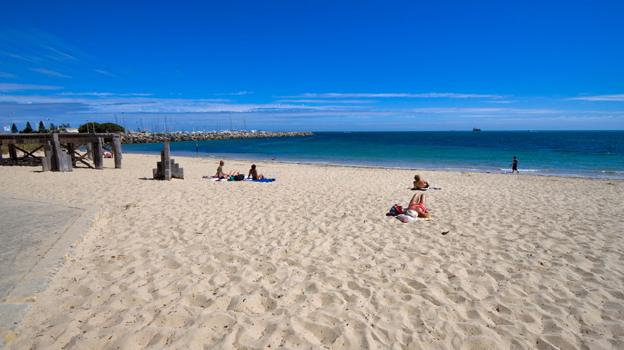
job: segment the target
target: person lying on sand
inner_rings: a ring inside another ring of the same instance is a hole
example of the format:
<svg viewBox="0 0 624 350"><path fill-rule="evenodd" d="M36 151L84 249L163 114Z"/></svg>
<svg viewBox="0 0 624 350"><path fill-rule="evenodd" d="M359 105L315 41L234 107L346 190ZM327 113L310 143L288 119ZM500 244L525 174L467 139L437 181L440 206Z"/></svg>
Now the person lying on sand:
<svg viewBox="0 0 624 350"><path fill-rule="evenodd" d="M252 163L251 168L249 171L248 178L252 178L254 180L264 179L264 175L257 172L256 165Z"/></svg>
<svg viewBox="0 0 624 350"><path fill-rule="evenodd" d="M225 162L221 160L217 169L216 175L214 177L221 179L228 178L231 176L235 175L239 175L237 171L232 171L228 173L225 173L223 169L224 163Z"/></svg>
<svg viewBox="0 0 624 350"><path fill-rule="evenodd" d="M418 175L415 175L414 177L413 188L411 189L417 190L421 190L423 191L428 189L429 187L429 183L423 179Z"/></svg>
<svg viewBox="0 0 624 350"><path fill-rule="evenodd" d="M430 215L428 210L425 205L425 193L416 193L412 198L405 213L406 214L415 218L417 217L424 218L428 218Z"/></svg>

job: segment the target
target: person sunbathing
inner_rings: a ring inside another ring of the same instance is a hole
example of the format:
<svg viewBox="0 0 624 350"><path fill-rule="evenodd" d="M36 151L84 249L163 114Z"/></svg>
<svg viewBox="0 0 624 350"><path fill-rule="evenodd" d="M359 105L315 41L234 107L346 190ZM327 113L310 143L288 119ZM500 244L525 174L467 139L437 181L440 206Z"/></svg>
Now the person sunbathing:
<svg viewBox="0 0 624 350"><path fill-rule="evenodd" d="M248 178L252 178L254 180L264 179L264 175L257 172L256 165L252 163L251 168L249 171Z"/></svg>
<svg viewBox="0 0 624 350"><path fill-rule="evenodd" d="M415 218L418 217L423 218L427 218L431 215L425 205L425 197L424 193L416 193L412 198L405 213L406 214Z"/></svg>
<svg viewBox="0 0 624 350"><path fill-rule="evenodd" d="M415 175L414 177L413 188L411 189L415 190L419 190L424 191L428 189L430 187L429 186L428 182L423 179L418 175Z"/></svg>
<svg viewBox="0 0 624 350"><path fill-rule="evenodd" d="M214 177L221 179L226 179L232 176L240 174L236 171L232 171L228 173L225 173L223 169L224 163L225 162L221 160L217 169L216 175Z"/></svg>

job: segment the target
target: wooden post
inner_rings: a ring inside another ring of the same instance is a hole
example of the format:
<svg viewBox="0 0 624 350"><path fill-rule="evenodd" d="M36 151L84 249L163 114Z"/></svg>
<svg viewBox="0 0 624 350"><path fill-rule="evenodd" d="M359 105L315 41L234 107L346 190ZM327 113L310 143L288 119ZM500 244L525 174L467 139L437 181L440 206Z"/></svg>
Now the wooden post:
<svg viewBox="0 0 624 350"><path fill-rule="evenodd" d="M171 180L172 171L171 167L170 156L170 147L169 142L165 141L163 147L163 149L161 153L161 157L162 167L164 178L166 180Z"/></svg>
<svg viewBox="0 0 624 350"><path fill-rule="evenodd" d="M4 159L3 158L2 145L2 144L0 141L0 160Z"/></svg>
<svg viewBox="0 0 624 350"><path fill-rule="evenodd" d="M75 154L75 146L73 143L69 143L67 144L67 148L71 161L72 167L75 167L76 163Z"/></svg>
<svg viewBox="0 0 624 350"><path fill-rule="evenodd" d="M48 142L48 143L44 145L44 152L45 156L42 159L42 171L51 171L52 169L52 147L49 141Z"/></svg>
<svg viewBox="0 0 624 350"><path fill-rule="evenodd" d="M61 146L60 144L58 132L54 132L51 139L52 155L51 167L52 171L63 171L62 158L61 152L62 152Z"/></svg>
<svg viewBox="0 0 624 350"><path fill-rule="evenodd" d="M94 159L93 154L93 144L89 142L89 143L86 144L87 152L87 158L88 158L92 160Z"/></svg>
<svg viewBox="0 0 624 350"><path fill-rule="evenodd" d="M98 137L96 142L93 143L93 159L95 167L95 169L103 169L103 139L100 137Z"/></svg>
<svg viewBox="0 0 624 350"><path fill-rule="evenodd" d="M18 159L17 154L17 150L14 144L10 144L8 145L9 157L10 159L15 161Z"/></svg>
<svg viewBox="0 0 624 350"><path fill-rule="evenodd" d="M61 150L60 158L61 162L60 164L59 171L64 172L72 172L73 168L70 155L65 152Z"/></svg>
<svg viewBox="0 0 624 350"><path fill-rule="evenodd" d="M113 154L114 158L115 168L120 169L121 169L122 165L122 156L121 139L119 135L118 135L114 137L113 138Z"/></svg>

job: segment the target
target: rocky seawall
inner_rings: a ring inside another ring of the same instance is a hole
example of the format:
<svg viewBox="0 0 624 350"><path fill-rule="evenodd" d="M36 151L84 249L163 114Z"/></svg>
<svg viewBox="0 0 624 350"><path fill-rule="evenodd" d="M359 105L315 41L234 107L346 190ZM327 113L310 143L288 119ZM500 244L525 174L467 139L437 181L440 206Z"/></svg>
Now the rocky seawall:
<svg viewBox="0 0 624 350"><path fill-rule="evenodd" d="M312 132L278 132L256 131L229 131L227 132L184 132L162 133L151 133L143 132L122 134L122 143L126 144L147 143L161 143L167 141L171 142L192 141L215 140L232 139L255 138L291 137L311 136Z"/></svg>

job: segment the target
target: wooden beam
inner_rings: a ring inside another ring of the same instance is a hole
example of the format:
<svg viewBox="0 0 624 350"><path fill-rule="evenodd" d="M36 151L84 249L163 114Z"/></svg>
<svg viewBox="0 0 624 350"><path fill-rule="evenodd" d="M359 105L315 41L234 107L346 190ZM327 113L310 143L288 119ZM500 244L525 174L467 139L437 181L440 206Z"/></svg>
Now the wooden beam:
<svg viewBox="0 0 624 350"><path fill-rule="evenodd" d="M74 151L75 159L78 162L80 162L88 167L92 169L95 169L95 167L85 160L88 156L88 153L86 153L82 155L77 151Z"/></svg>
<svg viewBox="0 0 624 350"><path fill-rule="evenodd" d="M31 151L30 152L15 145L14 146L15 148L20 151L24 153L23 159L30 157L36 159L40 159L40 157L34 155L34 153L43 148L44 146L42 145Z"/></svg>
<svg viewBox="0 0 624 350"><path fill-rule="evenodd" d="M98 138L103 138L104 142L112 142L115 137L119 137L119 134L113 133L86 134L82 133L62 133L54 132L59 136L59 142L66 144L67 143L83 144L86 143L96 142ZM32 134L0 134L0 140L4 144L40 144L44 145L47 141L51 139L51 133L45 134L34 133Z"/></svg>

